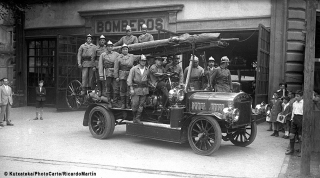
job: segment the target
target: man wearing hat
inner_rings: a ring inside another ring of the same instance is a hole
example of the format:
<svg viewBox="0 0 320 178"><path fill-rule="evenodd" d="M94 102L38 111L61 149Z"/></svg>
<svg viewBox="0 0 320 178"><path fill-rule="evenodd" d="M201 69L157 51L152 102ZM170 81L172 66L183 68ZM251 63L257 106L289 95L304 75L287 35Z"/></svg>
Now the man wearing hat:
<svg viewBox="0 0 320 178"><path fill-rule="evenodd" d="M140 55L136 55L130 54L128 52L128 46L125 44L123 44L121 48L122 54L120 54L117 58L115 62L114 69L114 78L118 81L120 82L120 95L122 104L121 107L122 109L129 108L130 108L129 104L129 100L127 90L127 80L129 73L130 70L133 66L134 62L140 59Z"/></svg>
<svg viewBox="0 0 320 178"><path fill-rule="evenodd" d="M78 63L79 68L82 68L82 89L81 94L83 95L92 83L94 73L93 71L93 67L95 67L95 63L94 63L96 47L92 42L92 36L89 34L86 39L86 43L82 44L79 49L77 57Z"/></svg>
<svg viewBox="0 0 320 178"><path fill-rule="evenodd" d="M210 57L209 57L207 69L206 67L204 74L207 80L208 85L207 87L211 88L212 86L210 84L210 79L214 72L216 72L219 67L216 68L214 65L215 64L215 60L212 56Z"/></svg>
<svg viewBox="0 0 320 178"><path fill-rule="evenodd" d="M97 85L99 90L102 90L101 83L99 81L99 71L98 67L99 63L99 59L102 53L106 52L107 51L105 43L106 43L106 40L104 35L101 35L99 38L99 44L96 48L95 59L95 66L93 67L94 75L94 80L95 80L93 84L92 83L92 87L95 87Z"/></svg>
<svg viewBox="0 0 320 178"><path fill-rule="evenodd" d="M218 92L232 92L232 85L231 74L229 70L227 68L230 62L227 56L223 56L221 59L220 69L217 70L217 72L213 73L210 80L211 80L211 86L214 86L215 91Z"/></svg>
<svg viewBox="0 0 320 178"><path fill-rule="evenodd" d="M139 64L131 68L127 81L127 83L130 88L130 93L132 97L131 103L133 115L133 123L135 123L142 124L141 120L140 122L142 112L144 108L146 97L149 93L148 82L149 74L149 70L146 66L147 60L145 56L141 54L141 60L140 58Z"/></svg>
<svg viewBox="0 0 320 178"><path fill-rule="evenodd" d="M11 107L13 103L12 96L12 90L10 86L9 85L8 86L9 82L7 78L3 78L3 84L0 88L0 99L1 113L1 117L0 115L1 121L5 116L6 121L6 125L9 126L13 126L9 119L10 117ZM3 126L2 123L1 125Z"/></svg>
<svg viewBox="0 0 320 178"><path fill-rule="evenodd" d="M163 95L162 105L165 107L166 106L169 95L168 89L169 91L170 87L169 85L168 87L164 81L161 81L162 77L165 73L165 69L163 66L163 60L165 60L161 57L156 57L155 60L155 64L153 64L150 68L150 80L152 85L158 89L162 91Z"/></svg>
<svg viewBox="0 0 320 178"><path fill-rule="evenodd" d="M142 33L138 38L139 43L147 42L150 41L154 41L153 36L151 34L147 33L147 28L146 24L143 24L141 28L142 29Z"/></svg>
<svg viewBox="0 0 320 178"><path fill-rule="evenodd" d="M111 92L113 95L113 101L116 105L119 98L119 85L116 81L114 77L114 64L116 60L119 55L119 53L112 51L113 49L113 43L109 40L106 47L106 51L104 52L100 55L98 69L99 67L99 77L100 81L103 81L102 90L102 95L107 97L107 100L110 101L111 97Z"/></svg>
<svg viewBox="0 0 320 178"><path fill-rule="evenodd" d="M204 75L204 69L200 66L199 65L199 60L197 56L194 56L194 59L192 55L191 56L190 60L193 60L193 63L190 75L190 79L189 86L194 88L194 90L201 90L202 88L202 78ZM189 66L185 68L184 73L185 80L186 80L189 68Z"/></svg>
<svg viewBox="0 0 320 178"><path fill-rule="evenodd" d="M166 65L165 70L165 71L175 73L179 75L172 78L172 82L176 83L181 86L182 84L183 86L183 71L181 66L179 65L180 61L179 62L180 58L178 56L174 55L173 57L173 61L170 63Z"/></svg>
<svg viewBox="0 0 320 178"><path fill-rule="evenodd" d="M128 45L131 44L138 43L138 39L137 37L132 35L131 27L128 25L127 24L126 31L126 36L123 36L119 41L114 44L114 46L119 46L124 44Z"/></svg>

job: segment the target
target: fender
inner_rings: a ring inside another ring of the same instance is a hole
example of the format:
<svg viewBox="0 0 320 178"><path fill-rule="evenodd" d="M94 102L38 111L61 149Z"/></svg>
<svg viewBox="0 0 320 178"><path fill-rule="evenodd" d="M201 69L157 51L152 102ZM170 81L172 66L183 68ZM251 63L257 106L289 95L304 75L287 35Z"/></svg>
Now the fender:
<svg viewBox="0 0 320 178"><path fill-rule="evenodd" d="M89 114L92 109L93 108L97 106L100 106L111 112L111 111L108 105L110 104L104 103L95 103L90 105L89 105L86 110L84 115L83 122L83 126L88 126L89 118Z"/></svg>

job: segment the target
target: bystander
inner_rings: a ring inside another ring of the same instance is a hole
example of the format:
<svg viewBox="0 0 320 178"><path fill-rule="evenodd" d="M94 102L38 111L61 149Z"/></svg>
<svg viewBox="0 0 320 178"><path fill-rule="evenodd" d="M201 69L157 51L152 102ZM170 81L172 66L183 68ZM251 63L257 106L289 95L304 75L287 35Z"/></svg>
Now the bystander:
<svg viewBox="0 0 320 178"><path fill-rule="evenodd" d="M7 127L8 126L13 126L13 125L10 120L9 121L10 115L11 107L13 103L12 96L12 91L11 87L7 84L9 84L9 82L7 78L3 78L3 84L4 85L0 86L0 100L1 112L0 116L1 120L5 117Z"/></svg>
<svg viewBox="0 0 320 178"><path fill-rule="evenodd" d="M36 118L33 120L39 120L37 119L43 120L43 109L44 103L46 99L46 90L43 86L44 82L45 81L41 80L39 82L39 87L36 87L36 103L37 101L36 106Z"/></svg>

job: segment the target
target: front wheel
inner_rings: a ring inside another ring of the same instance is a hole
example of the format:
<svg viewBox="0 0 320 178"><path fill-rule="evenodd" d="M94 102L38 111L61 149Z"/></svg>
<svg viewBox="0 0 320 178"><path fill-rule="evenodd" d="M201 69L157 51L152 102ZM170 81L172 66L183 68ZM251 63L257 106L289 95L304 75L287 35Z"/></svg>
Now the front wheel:
<svg viewBox="0 0 320 178"><path fill-rule="evenodd" d="M189 126L188 131L188 140L191 147L196 154L205 155L210 155L214 153L214 152L218 150L221 144L222 135L221 133L221 129L217 121L213 118L209 116L197 116L196 118L192 120Z"/></svg>
<svg viewBox="0 0 320 178"><path fill-rule="evenodd" d="M89 129L94 138L103 139L110 137L113 134L115 126L115 122L114 115L104 108L100 106L96 106L90 111L89 116Z"/></svg>
<svg viewBox="0 0 320 178"><path fill-rule="evenodd" d="M237 146L240 146L245 147L249 145L255 140L257 133L257 126L256 122L251 122L251 124L247 126L240 128L239 128L235 131L229 134L229 138L232 143Z"/></svg>

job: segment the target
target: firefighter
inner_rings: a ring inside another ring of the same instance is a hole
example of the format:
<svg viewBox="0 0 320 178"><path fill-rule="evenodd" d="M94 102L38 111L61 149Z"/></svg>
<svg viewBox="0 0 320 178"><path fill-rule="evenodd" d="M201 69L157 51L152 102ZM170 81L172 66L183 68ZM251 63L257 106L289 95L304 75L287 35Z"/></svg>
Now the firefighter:
<svg viewBox="0 0 320 178"><path fill-rule="evenodd" d="M105 46L106 40L104 35L101 35L99 38L99 44L96 49L95 58L95 67L93 68L94 74L94 80L92 86L96 86L96 84L98 88L101 92L102 90L102 88L101 83L99 79L99 61L101 54L107 51L106 44Z"/></svg>
<svg viewBox="0 0 320 178"><path fill-rule="evenodd" d="M178 85L182 86L183 84L183 77L184 79L183 71L182 67L179 65L180 61L179 62L180 58L179 57L175 55L174 57L173 55L173 61L170 63L166 65L165 70L167 72L169 72L176 73L178 76L172 78L172 82L177 83ZM176 84L174 85L177 86Z"/></svg>
<svg viewBox="0 0 320 178"><path fill-rule="evenodd" d="M112 51L113 49L113 43L109 40L107 43L106 52L102 53L99 59L99 75L100 81L103 81L103 84L102 95L107 97L107 100L110 101L111 99L111 92L113 96L113 102L116 104L119 99L119 85L114 78L114 65L116 60L119 55L119 53Z"/></svg>
<svg viewBox="0 0 320 178"><path fill-rule="evenodd" d="M192 67L190 77L189 86L194 88L194 90L201 90L202 88L202 78L204 75L204 69L200 66L199 65L199 60L197 56L194 56L194 59L193 58L192 54L190 60L194 60ZM184 75L185 79L186 80L189 67L186 67L184 71Z"/></svg>
<svg viewBox="0 0 320 178"><path fill-rule="evenodd" d="M167 101L169 97L169 92L167 91L171 88L161 79L163 79L162 77L165 73L165 69L163 66L163 60L165 60L161 57L156 57L155 60L155 64L153 64L150 68L150 78L151 84L154 88L155 87L161 91L162 91L163 96L162 105L165 107L167 103Z"/></svg>
<svg viewBox="0 0 320 178"><path fill-rule="evenodd" d="M119 41L114 44L114 46L118 46L126 44L126 45L138 43L138 38L136 36L132 35L131 27L128 25L127 24L126 31L126 36L123 36Z"/></svg>
<svg viewBox="0 0 320 178"><path fill-rule="evenodd" d="M211 86L214 86L215 91L218 92L232 92L232 85L231 74L229 70L227 68L230 62L227 56L223 56L221 59L220 67L211 77Z"/></svg>
<svg viewBox="0 0 320 178"><path fill-rule="evenodd" d="M215 72L221 67L217 67L213 66L215 65L215 59L211 56L210 58L209 56L207 69L205 69L205 73L204 71L205 76L208 81L206 82L208 82L208 86L207 87L211 89L213 87L210 84L210 79L214 72Z"/></svg>
<svg viewBox="0 0 320 178"><path fill-rule="evenodd" d="M140 58L139 64L131 68L127 81L127 83L130 88L130 94L132 98L131 101L132 105L133 119L133 123L135 123L142 124L141 120L140 122L142 112L145 104L147 94L149 93L148 82L149 70L146 66L147 60L145 56L141 54L141 60Z"/></svg>
<svg viewBox="0 0 320 178"><path fill-rule="evenodd" d="M95 57L95 53L96 47L92 42L92 36L89 34L88 34L86 39L86 43L82 44L79 49L77 55L78 67L82 69L82 88L81 95L84 95L86 91L92 83L93 75L93 67L95 67L94 61Z"/></svg>
<svg viewBox="0 0 320 178"><path fill-rule="evenodd" d="M119 81L120 83L120 90L121 104L121 109L130 108L129 104L129 100L127 90L128 86L127 85L127 78L129 74L130 69L133 67L134 62L138 60L140 57L140 55L136 55L130 54L128 52L128 45L124 44L121 48L122 54L120 54L117 58L115 62L114 69L114 77L118 83Z"/></svg>
<svg viewBox="0 0 320 178"><path fill-rule="evenodd" d="M144 23L141 28L142 29L142 33L138 38L139 43L147 42L150 41L154 41L153 36L151 34L147 33L147 27Z"/></svg>

